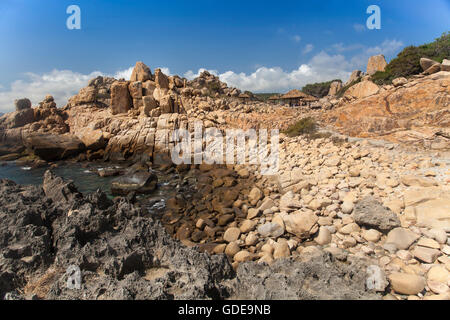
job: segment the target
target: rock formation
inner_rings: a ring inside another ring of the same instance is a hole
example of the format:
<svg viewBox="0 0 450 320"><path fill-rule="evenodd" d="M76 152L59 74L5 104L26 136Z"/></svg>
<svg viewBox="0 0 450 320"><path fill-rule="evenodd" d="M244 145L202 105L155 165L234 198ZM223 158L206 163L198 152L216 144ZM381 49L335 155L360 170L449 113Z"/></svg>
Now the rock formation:
<svg viewBox="0 0 450 320"><path fill-rule="evenodd" d="M372 75L378 71L385 71L385 69L387 65L384 55L378 55L370 57L367 65L367 69L366 73L369 75Z"/></svg>

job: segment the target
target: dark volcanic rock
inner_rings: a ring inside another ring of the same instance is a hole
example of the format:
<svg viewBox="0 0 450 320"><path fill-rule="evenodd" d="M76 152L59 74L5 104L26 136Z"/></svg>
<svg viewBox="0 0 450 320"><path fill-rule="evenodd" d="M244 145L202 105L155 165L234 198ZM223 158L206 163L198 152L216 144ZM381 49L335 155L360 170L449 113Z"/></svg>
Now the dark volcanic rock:
<svg viewBox="0 0 450 320"><path fill-rule="evenodd" d="M355 221L358 225L376 229L384 233L388 233L391 230L395 228L400 226L400 221L396 214L389 209L383 206L381 203L371 196L368 196L363 199L357 203L354 210L353 215Z"/></svg>
<svg viewBox="0 0 450 320"><path fill-rule="evenodd" d="M328 255L318 256L309 261L279 260L270 267L253 263L242 264L235 273L225 255L211 256L196 249L186 247L169 236L162 224L147 213L124 198L117 198L111 201L100 191L83 196L71 184L47 171L44 181L44 187L20 186L9 180L0 180L0 297L11 299L31 298L52 299L216 299L238 298L259 299L265 298L282 299L365 299L379 297L364 290L366 263L361 261L352 263L335 261ZM72 273L67 272L78 268L81 272L81 282L78 290L66 284Z"/></svg>

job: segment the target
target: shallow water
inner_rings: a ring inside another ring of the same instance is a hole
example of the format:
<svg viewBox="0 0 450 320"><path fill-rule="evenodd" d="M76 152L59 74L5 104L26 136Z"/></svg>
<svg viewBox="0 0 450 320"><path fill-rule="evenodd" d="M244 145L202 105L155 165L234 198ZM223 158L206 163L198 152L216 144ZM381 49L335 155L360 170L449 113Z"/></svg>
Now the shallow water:
<svg viewBox="0 0 450 320"><path fill-rule="evenodd" d="M116 177L100 177L97 173L98 169L115 166L111 165L90 164L87 168L77 163L62 163L56 168L51 169L55 174L68 180L72 180L79 191L85 194L93 192L99 189L106 193L108 197L113 198L110 188L111 183ZM177 178L176 174L168 175L158 171L155 171L158 177L158 187L153 193L143 196L139 196L139 200L141 200L149 210L154 211L164 210L166 201L176 193ZM50 167L34 168L26 166L18 166L13 162L9 162L0 167L0 179L9 179L19 184L28 185L41 185L43 181L44 172Z"/></svg>

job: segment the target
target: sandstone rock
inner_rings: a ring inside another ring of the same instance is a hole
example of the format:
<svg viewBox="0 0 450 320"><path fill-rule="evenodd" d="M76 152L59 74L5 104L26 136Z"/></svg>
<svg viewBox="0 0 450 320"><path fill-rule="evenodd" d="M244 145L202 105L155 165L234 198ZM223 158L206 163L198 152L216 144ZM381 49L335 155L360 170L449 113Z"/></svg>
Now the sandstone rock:
<svg viewBox="0 0 450 320"><path fill-rule="evenodd" d="M294 193L291 191L289 191L281 197L280 202L280 210L289 212L302 207L302 205L300 202L300 201L294 199Z"/></svg>
<svg viewBox="0 0 450 320"><path fill-rule="evenodd" d="M240 250L239 244L235 241L233 241L228 244L225 249L225 254L231 257L234 257Z"/></svg>
<svg viewBox="0 0 450 320"><path fill-rule="evenodd" d="M432 281L434 281L446 284L450 281L450 273L444 266L439 265L435 266L434 266L428 271L427 276L427 280Z"/></svg>
<svg viewBox="0 0 450 320"><path fill-rule="evenodd" d="M243 233L247 233L254 230L257 224L257 221L251 220L244 220L241 225L240 227L240 231Z"/></svg>
<svg viewBox="0 0 450 320"><path fill-rule="evenodd" d="M438 62L427 58L421 58L420 60L420 64L424 72L425 71L427 70L434 65L439 64Z"/></svg>
<svg viewBox="0 0 450 320"><path fill-rule="evenodd" d="M358 225L376 229L384 233L388 232L394 228L400 226L400 222L396 214L391 211L390 209L386 208L379 202L375 198L368 196L363 199L357 203L353 212L353 217L355 221Z"/></svg>
<svg viewBox="0 0 450 320"><path fill-rule="evenodd" d="M356 71L353 71L349 79L344 85L345 86L349 85L350 84L359 78L363 75L363 72L359 70L354 70Z"/></svg>
<svg viewBox="0 0 450 320"><path fill-rule="evenodd" d="M15 100L15 107L16 111L21 111L26 109L30 109L32 106L31 102L29 99L25 98L21 99L19 99Z"/></svg>
<svg viewBox="0 0 450 320"><path fill-rule="evenodd" d="M138 61L135 66L132 72L130 80L132 82L139 81L143 83L144 82L152 79L151 69L142 62Z"/></svg>
<svg viewBox="0 0 450 320"><path fill-rule="evenodd" d="M330 244L332 239L331 234L328 228L324 227L320 227L317 237L313 240L320 245L325 245Z"/></svg>
<svg viewBox="0 0 450 320"><path fill-rule="evenodd" d="M431 200L420 204L416 206L415 210L417 219L417 225L430 228L440 228L450 233L450 198L447 199L441 199Z"/></svg>
<svg viewBox="0 0 450 320"><path fill-rule="evenodd" d="M142 82L138 81L134 81L136 82L130 82L128 86L129 92L132 98L135 99L141 99L143 95L142 92L143 94Z"/></svg>
<svg viewBox="0 0 450 320"><path fill-rule="evenodd" d="M417 275L402 273L393 273L388 277L392 287L395 292L402 294L411 295L415 295L423 291L425 287L425 279L422 277Z"/></svg>
<svg viewBox="0 0 450 320"><path fill-rule="evenodd" d="M105 147L107 143L107 141L104 137L103 131L99 130L93 130L89 128L86 128L86 129L79 132L77 136L78 136L88 150L96 151Z"/></svg>
<svg viewBox="0 0 450 320"><path fill-rule="evenodd" d="M437 73L441 71L441 66L438 62L438 64L435 64L431 66L431 67L424 71L424 74L429 75Z"/></svg>
<svg viewBox="0 0 450 320"><path fill-rule="evenodd" d="M255 218L261 213L259 209L254 208L250 208L249 210L248 208L247 219L250 220Z"/></svg>
<svg viewBox="0 0 450 320"><path fill-rule="evenodd" d="M441 254L439 250L417 246L417 248L416 246L412 252L412 253L416 258L426 263L434 263L438 256Z"/></svg>
<svg viewBox="0 0 450 320"><path fill-rule="evenodd" d="M408 186L427 187L436 186L437 182L434 180L429 178L425 178L411 175L405 175L401 177L401 181L404 185Z"/></svg>
<svg viewBox="0 0 450 320"><path fill-rule="evenodd" d="M132 100L130 94L128 90L128 86L127 82L115 81L111 86L111 113L114 115L128 112L132 105Z"/></svg>
<svg viewBox="0 0 450 320"><path fill-rule="evenodd" d="M318 228L317 229L317 224L318 218L315 213L309 212L297 212L283 217L284 222L286 227L286 231L290 233L295 235L301 239L305 239L310 237L310 235L316 232Z"/></svg>
<svg viewBox="0 0 450 320"><path fill-rule="evenodd" d="M155 72L155 81L157 88L164 89L169 89L169 80L167 76L162 73L161 69L156 69Z"/></svg>
<svg viewBox="0 0 450 320"><path fill-rule="evenodd" d="M378 71L385 71L385 69L387 65L384 55L377 55L369 58L367 68L367 74L371 75L377 72Z"/></svg>
<svg viewBox="0 0 450 320"><path fill-rule="evenodd" d="M273 255L274 259L286 258L290 256L290 250L287 241L283 239L280 239L278 242L274 243L274 250Z"/></svg>
<svg viewBox="0 0 450 320"><path fill-rule="evenodd" d="M250 191L249 195L248 193L248 198L252 205L254 205L262 198L263 194L261 190L259 188L255 187Z"/></svg>
<svg viewBox="0 0 450 320"><path fill-rule="evenodd" d="M364 239L365 239L370 242L377 242L379 241L381 237L381 233L379 231L372 229L368 230L364 230L362 235Z"/></svg>
<svg viewBox="0 0 450 320"><path fill-rule="evenodd" d="M402 250L407 250L420 236L409 230L404 228L396 228L389 232L386 239L385 244L390 243L395 245L397 249Z"/></svg>
<svg viewBox="0 0 450 320"><path fill-rule="evenodd" d="M59 135L40 133L33 133L25 137L24 143L26 147L39 157L47 161L51 161L65 159L76 155L85 150L85 147L83 143L78 137L69 134Z"/></svg>
<svg viewBox="0 0 450 320"><path fill-rule="evenodd" d="M400 77L392 80L392 84L396 87L398 87L406 84L408 81L407 79L403 77Z"/></svg>
<svg viewBox="0 0 450 320"><path fill-rule="evenodd" d="M245 250L242 250L234 255L234 257L233 257L236 262L246 262L251 261L253 257L252 254Z"/></svg>
<svg viewBox="0 0 450 320"><path fill-rule="evenodd" d="M235 227L231 227L226 230L223 236L224 240L228 242L233 242L239 239L239 237L241 233L240 229Z"/></svg>
<svg viewBox="0 0 450 320"><path fill-rule="evenodd" d="M345 92L345 96L360 99L374 95L378 93L380 89L379 88L376 84L370 81L363 81L356 84L351 87Z"/></svg>
<svg viewBox="0 0 450 320"><path fill-rule="evenodd" d="M284 234L284 228L278 224L276 223L267 223L258 227L258 233L263 237L277 238Z"/></svg>
<svg viewBox="0 0 450 320"><path fill-rule="evenodd" d="M330 90L329 91L328 96L335 96L342 88L342 82L340 81L333 81L330 86Z"/></svg>

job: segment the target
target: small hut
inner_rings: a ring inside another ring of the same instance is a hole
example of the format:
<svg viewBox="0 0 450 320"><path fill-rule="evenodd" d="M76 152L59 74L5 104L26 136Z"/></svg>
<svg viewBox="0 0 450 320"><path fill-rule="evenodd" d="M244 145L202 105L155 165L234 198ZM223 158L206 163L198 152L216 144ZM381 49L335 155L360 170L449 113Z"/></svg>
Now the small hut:
<svg viewBox="0 0 450 320"><path fill-rule="evenodd" d="M245 93L242 93L238 96L242 101L247 102L252 98L247 94Z"/></svg>
<svg viewBox="0 0 450 320"><path fill-rule="evenodd" d="M281 95L274 95L268 98L269 102L274 103L276 104L281 102Z"/></svg>
<svg viewBox="0 0 450 320"><path fill-rule="evenodd" d="M281 99L287 102L291 107L294 106L309 106L314 102L320 100L299 90L295 89L290 91L282 96L281 95Z"/></svg>

